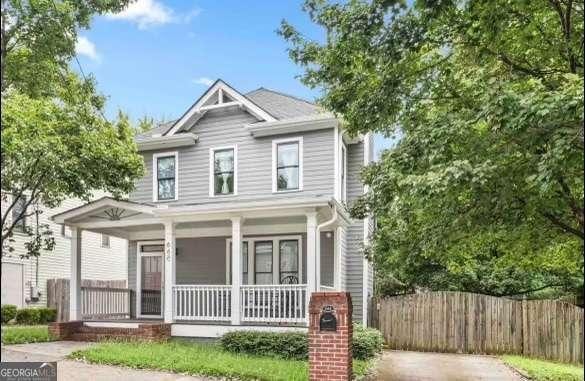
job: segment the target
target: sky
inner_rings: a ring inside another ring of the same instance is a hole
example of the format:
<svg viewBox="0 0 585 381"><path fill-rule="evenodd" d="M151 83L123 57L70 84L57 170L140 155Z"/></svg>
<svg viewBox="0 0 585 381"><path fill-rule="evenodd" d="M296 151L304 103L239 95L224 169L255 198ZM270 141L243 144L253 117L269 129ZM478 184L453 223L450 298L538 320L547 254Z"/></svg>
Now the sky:
<svg viewBox="0 0 585 381"><path fill-rule="evenodd" d="M286 19L307 37L323 40L323 31L313 24L301 8L301 0L265 1L236 1L203 1L139 0L120 13L95 17L90 28L79 32L76 50L83 71L95 77L101 92L109 97L107 112L108 117L114 117L119 109L125 112L134 120L146 116L159 120L172 120L182 115L216 78L221 78L243 94L262 86L313 101L318 97L319 93L304 86L297 78L303 71L288 58L286 42L276 32L282 19ZM376 135L375 152L389 146L390 140Z"/></svg>

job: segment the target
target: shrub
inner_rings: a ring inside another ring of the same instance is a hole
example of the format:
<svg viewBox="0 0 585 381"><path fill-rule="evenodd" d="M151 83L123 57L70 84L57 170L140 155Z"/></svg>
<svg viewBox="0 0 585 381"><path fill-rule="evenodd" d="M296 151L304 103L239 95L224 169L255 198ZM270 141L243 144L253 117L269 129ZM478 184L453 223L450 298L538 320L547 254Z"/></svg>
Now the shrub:
<svg viewBox="0 0 585 381"><path fill-rule="evenodd" d="M15 318L17 312L17 308L15 305L7 304L6 304L1 306L1 320L2 324L5 324Z"/></svg>
<svg viewBox="0 0 585 381"><path fill-rule="evenodd" d="M287 359L304 360L308 358L308 344L307 335L302 333L280 333L249 331L236 331L225 334L221 339L221 344L224 349L230 352L237 353L242 353L283 358Z"/></svg>
<svg viewBox="0 0 585 381"><path fill-rule="evenodd" d="M383 343L383 337L380 331L372 328L365 328L360 324L355 324L353 328L353 358L363 360L372 358L382 351Z"/></svg>
<svg viewBox="0 0 585 381"><path fill-rule="evenodd" d="M56 321L57 313L56 309L52 308L38 308L40 316L39 319L39 323L44 324Z"/></svg>
<svg viewBox="0 0 585 381"><path fill-rule="evenodd" d="M221 344L224 349L231 352L283 358L287 359L304 360L308 359L308 339L306 334L302 333L280 333L249 331L236 331L225 334L221 339ZM383 344L383 338L381 334L378 330L370 328L363 328L361 325L355 324L353 334L353 358L363 360L372 358L381 352Z"/></svg>
<svg viewBox="0 0 585 381"><path fill-rule="evenodd" d="M35 325L40 324L40 318L41 316L39 308L25 308L17 310L15 319L16 319L17 324L30 325Z"/></svg>

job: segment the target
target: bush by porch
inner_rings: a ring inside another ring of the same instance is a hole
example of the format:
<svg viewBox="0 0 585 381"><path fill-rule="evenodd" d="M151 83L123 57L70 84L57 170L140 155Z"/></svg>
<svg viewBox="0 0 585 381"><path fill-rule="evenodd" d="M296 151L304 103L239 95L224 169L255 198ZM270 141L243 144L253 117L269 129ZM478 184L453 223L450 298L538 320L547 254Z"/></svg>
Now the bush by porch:
<svg viewBox="0 0 585 381"><path fill-rule="evenodd" d="M53 341L54 339L52 335L50 335L47 325L25 326L8 326L4 325L2 328L2 344L19 344L43 342Z"/></svg>
<svg viewBox="0 0 585 381"><path fill-rule="evenodd" d="M279 380L308 380L308 362L303 360L289 360L278 358L233 353L223 350L218 344L205 344L189 342L181 340L172 340L164 343L150 343L146 345L141 343L117 342L103 343L85 350L75 352L70 356L75 359L87 361L93 363L126 366L139 369L153 369L204 376L235 378L243 380L264 380L268 381ZM356 360L354 364L354 374L358 377L363 375L370 369L370 361Z"/></svg>

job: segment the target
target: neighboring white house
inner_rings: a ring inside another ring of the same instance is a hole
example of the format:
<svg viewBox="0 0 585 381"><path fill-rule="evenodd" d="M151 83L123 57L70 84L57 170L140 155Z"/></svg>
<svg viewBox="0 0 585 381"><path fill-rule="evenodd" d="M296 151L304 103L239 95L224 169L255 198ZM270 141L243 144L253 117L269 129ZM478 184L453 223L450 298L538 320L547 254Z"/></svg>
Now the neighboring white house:
<svg viewBox="0 0 585 381"><path fill-rule="evenodd" d="M40 257L24 259L20 257L26 253L25 242L29 239L27 235L17 230L14 234L13 252L8 255L2 257L1 304L13 304L19 307L36 306L46 306L47 300L47 280L54 278L70 278L71 230L67 227L55 223L49 218L53 215L83 204L82 201L70 199L63 202L58 208L50 209L44 208L39 215L39 224L49 224L56 242L54 250L49 252L44 251ZM83 245L84 261L81 275L83 279L110 280L127 280L127 244L126 240L89 231L82 234L84 238ZM24 221L29 226L33 228L37 225L36 219L33 215Z"/></svg>
<svg viewBox="0 0 585 381"><path fill-rule="evenodd" d="M372 135L349 137L337 118L316 105L298 98L262 88L244 95L219 79L178 119L137 138L139 150L144 158L147 174L136 182L136 189L127 200L102 199L55 215L53 221L71 227L74 241L85 241L78 231L91 231L128 239L128 284L136 293L135 319L160 319L170 324L174 336L217 336L235 327L281 330L287 328L304 329L307 325L307 305L311 293L320 290L348 290L352 295L354 320L366 321L368 301L373 291L373 269L362 253L373 228L371 219L353 220L345 206L364 193L364 186L360 180L360 169L372 160ZM86 318L93 299L79 289L80 274L77 270L72 283L70 316L75 319ZM84 269L89 256L72 245L71 257L78 269Z"/></svg>

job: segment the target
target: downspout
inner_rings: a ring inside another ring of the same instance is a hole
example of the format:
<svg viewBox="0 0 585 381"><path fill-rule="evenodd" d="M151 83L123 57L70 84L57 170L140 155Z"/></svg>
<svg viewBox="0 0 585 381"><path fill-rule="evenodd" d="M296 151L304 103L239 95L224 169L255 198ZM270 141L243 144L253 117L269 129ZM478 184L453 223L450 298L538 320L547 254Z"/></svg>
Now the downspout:
<svg viewBox="0 0 585 381"><path fill-rule="evenodd" d="M320 240L321 234L321 229L337 222L338 216L337 207L333 204L333 213L332 217L328 220L318 225L316 229L316 251L315 249L316 256L317 268L318 270L316 276L316 281L317 291L320 291L321 285L321 238ZM334 277L340 275L334 273Z"/></svg>

